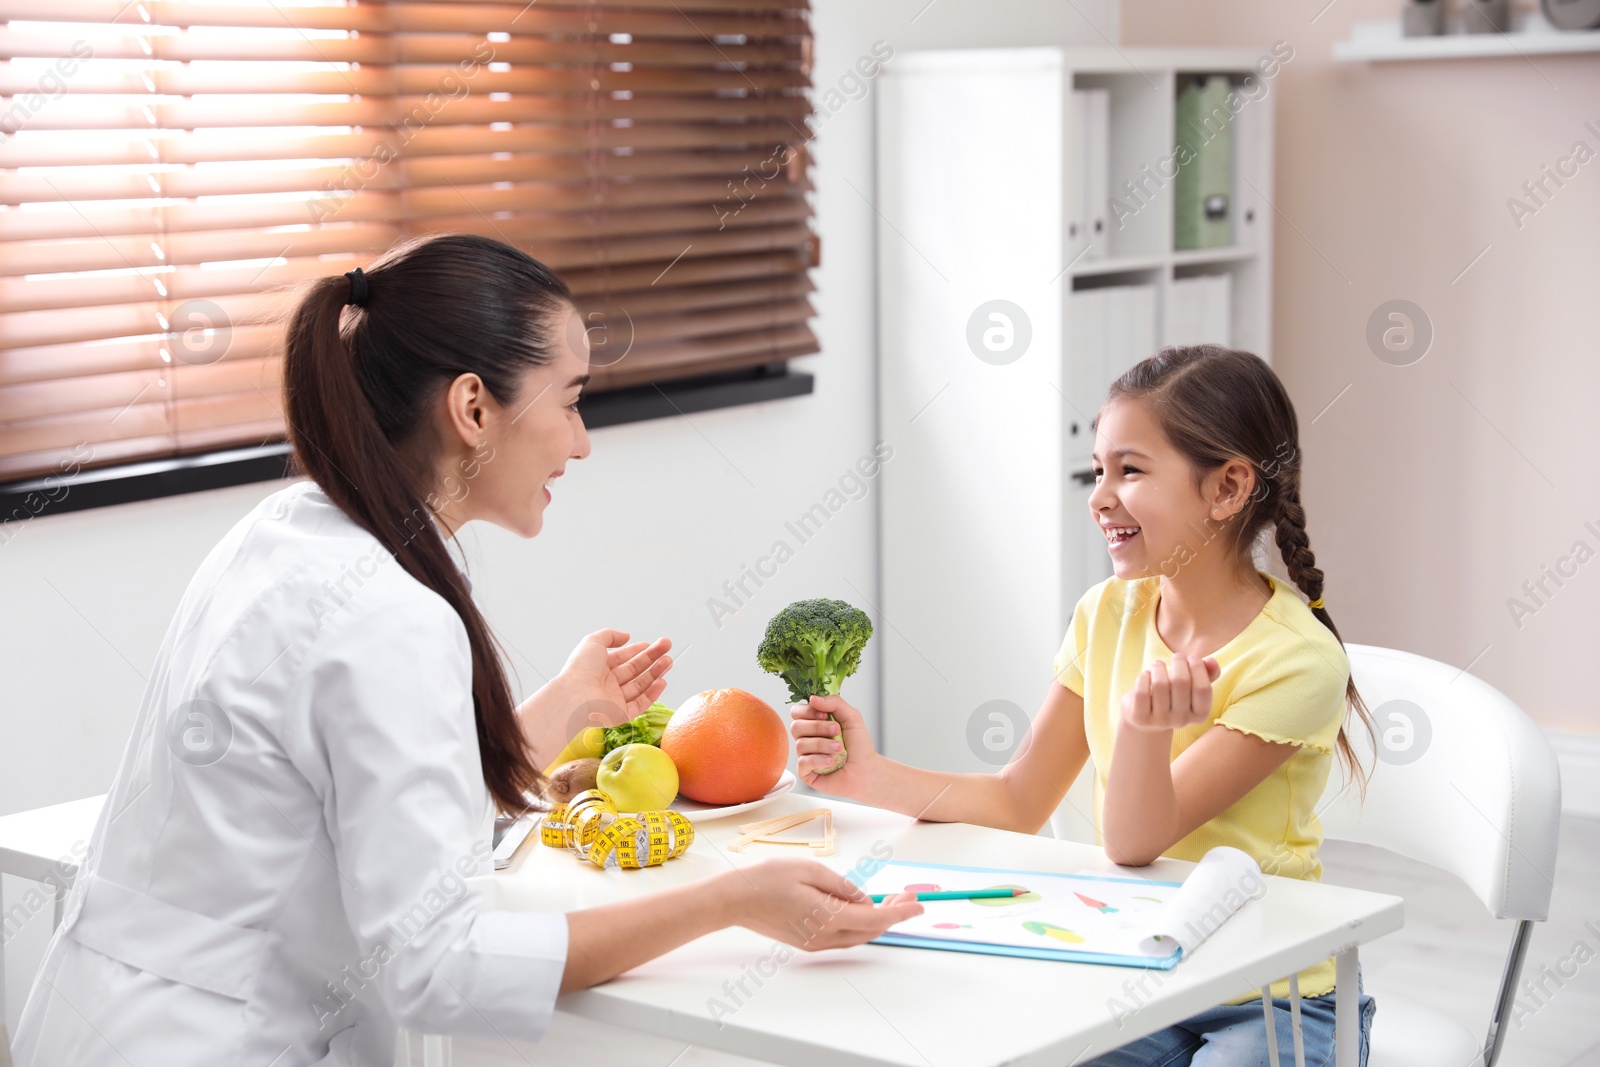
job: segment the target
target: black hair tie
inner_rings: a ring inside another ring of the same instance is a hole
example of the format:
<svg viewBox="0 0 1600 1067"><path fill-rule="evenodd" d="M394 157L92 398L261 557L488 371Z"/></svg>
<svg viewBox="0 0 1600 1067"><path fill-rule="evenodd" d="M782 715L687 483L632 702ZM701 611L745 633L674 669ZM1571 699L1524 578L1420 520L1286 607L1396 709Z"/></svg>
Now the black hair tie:
<svg viewBox="0 0 1600 1067"><path fill-rule="evenodd" d="M369 295L369 288L367 278L360 267L344 274L350 281L350 295L345 303L366 306Z"/></svg>

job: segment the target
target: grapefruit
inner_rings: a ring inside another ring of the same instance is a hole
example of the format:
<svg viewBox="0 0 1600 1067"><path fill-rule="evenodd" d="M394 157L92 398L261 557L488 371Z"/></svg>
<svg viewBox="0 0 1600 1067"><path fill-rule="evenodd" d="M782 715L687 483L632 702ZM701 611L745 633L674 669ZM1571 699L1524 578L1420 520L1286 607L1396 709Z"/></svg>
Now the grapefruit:
<svg viewBox="0 0 1600 1067"><path fill-rule="evenodd" d="M769 704L743 689L727 688L704 691L684 701L670 719L661 738L660 747L671 758L678 771L680 793L691 800L714 805L734 805L758 799L774 788L788 761L789 735L782 718Z"/></svg>

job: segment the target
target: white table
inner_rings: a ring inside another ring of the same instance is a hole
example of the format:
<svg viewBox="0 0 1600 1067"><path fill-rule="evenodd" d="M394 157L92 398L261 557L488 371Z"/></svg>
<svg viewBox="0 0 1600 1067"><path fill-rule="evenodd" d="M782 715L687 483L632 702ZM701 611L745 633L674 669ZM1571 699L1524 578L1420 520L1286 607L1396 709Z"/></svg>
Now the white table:
<svg viewBox="0 0 1600 1067"><path fill-rule="evenodd" d="M0 817L0 872L42 884L32 892L51 902L53 925L59 925L67 889L72 885L106 796L102 795ZM8 906L0 892L0 914L5 916L5 936L0 938L0 1036L5 1033L6 1008L5 987L5 944L14 935L16 927L34 919L36 897L29 896Z"/></svg>
<svg viewBox="0 0 1600 1067"><path fill-rule="evenodd" d="M817 953L795 952L780 966L774 963L776 943L740 928L723 930L682 947L601 986L565 995L557 1002L566 1040L583 1039L581 1019L612 1035L627 1030L771 1063L958 1067L1006 1064L1060 1066L1118 1046L1327 958L1337 957L1340 1067L1356 1064L1356 966L1358 945L1401 928L1404 902L1398 897L1272 876L1264 893L1244 906L1179 967L1167 972L873 945ZM734 854L721 847L741 823L825 805L834 808L839 848L825 863L842 873L872 857L1075 873L1083 869L1179 881L1193 864L1168 859L1140 869L1114 867L1098 847L960 824L922 823L897 814L819 797L790 794L753 813L697 824L697 840L686 854L656 869L602 872L531 837L509 869L483 879L493 906L530 910L571 910L635 896L772 856L804 855L805 849L760 844ZM69 885L105 797L100 796L0 818L0 873ZM545 1063L553 1049L521 1045L505 1062ZM450 1060L450 1043L428 1037L429 1059Z"/></svg>
<svg viewBox="0 0 1600 1067"><path fill-rule="evenodd" d="M1336 957L1340 1067L1357 1064L1357 946L1402 927L1404 902L1398 897L1272 876L1258 899L1248 902L1193 954L1170 972L875 945L795 955L774 968L775 942L743 929L727 929L684 946L603 985L565 995L557 1003L562 1013L769 1062L808 1067L817 1064L959 1067L1007 1064L1060 1067L1114 1048L1326 959ZM1086 870L1179 881L1194 864L1168 859L1138 870L1111 865L1099 847L961 824L932 823L826 798L790 794L753 813L697 824L697 840L686 854L656 869L600 872L570 855L530 840L509 868L491 877L495 907L530 910L570 910L627 898L772 856L806 854L791 846L751 845L741 854L721 848L741 823L825 805L835 809L837 854L821 861L842 872L871 857L1071 873ZM743 978L749 994L735 1004L729 986Z"/></svg>

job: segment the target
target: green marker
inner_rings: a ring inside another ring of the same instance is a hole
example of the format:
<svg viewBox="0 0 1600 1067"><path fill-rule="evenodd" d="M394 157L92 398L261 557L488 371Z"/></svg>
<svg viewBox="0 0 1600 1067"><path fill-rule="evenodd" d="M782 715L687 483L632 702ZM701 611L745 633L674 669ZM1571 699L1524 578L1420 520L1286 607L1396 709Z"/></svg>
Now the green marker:
<svg viewBox="0 0 1600 1067"><path fill-rule="evenodd" d="M960 890L920 892L915 894L917 901L1013 897L1026 894L1028 890L1015 888ZM869 895L874 902L881 902L891 897L902 895L894 893L878 893Z"/></svg>

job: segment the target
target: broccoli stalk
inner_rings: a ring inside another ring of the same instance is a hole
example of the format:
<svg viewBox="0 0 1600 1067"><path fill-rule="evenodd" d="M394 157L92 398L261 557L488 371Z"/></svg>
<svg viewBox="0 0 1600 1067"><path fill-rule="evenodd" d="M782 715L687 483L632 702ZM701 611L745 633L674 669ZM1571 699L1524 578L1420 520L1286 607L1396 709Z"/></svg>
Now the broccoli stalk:
<svg viewBox="0 0 1600 1067"><path fill-rule="evenodd" d="M758 651L758 663L763 670L781 676L789 687L791 703L806 701L811 695L836 695L845 679L858 669L861 653L874 630L867 614L841 600L813 599L793 602L770 620ZM832 766L821 770L826 775L844 767L848 753L842 748L835 756Z"/></svg>

